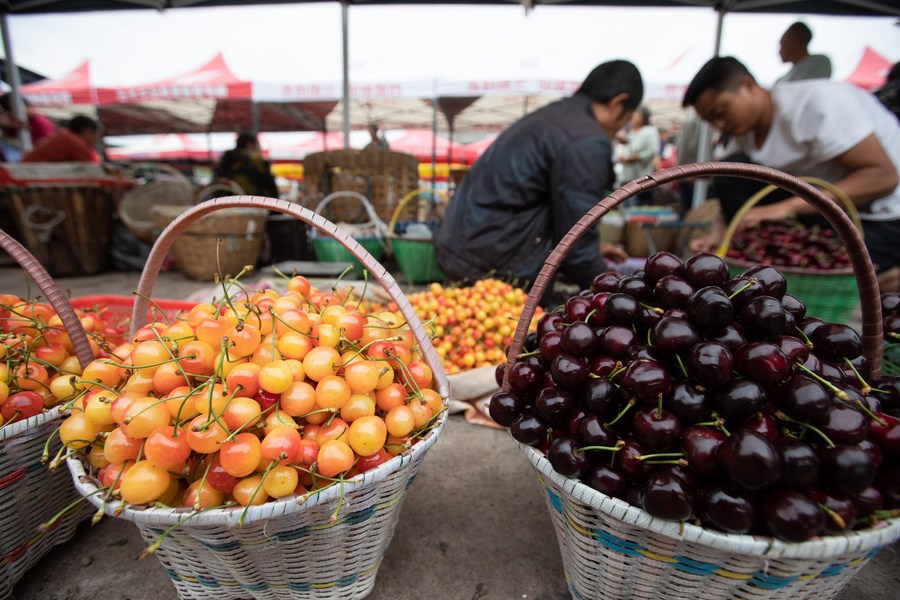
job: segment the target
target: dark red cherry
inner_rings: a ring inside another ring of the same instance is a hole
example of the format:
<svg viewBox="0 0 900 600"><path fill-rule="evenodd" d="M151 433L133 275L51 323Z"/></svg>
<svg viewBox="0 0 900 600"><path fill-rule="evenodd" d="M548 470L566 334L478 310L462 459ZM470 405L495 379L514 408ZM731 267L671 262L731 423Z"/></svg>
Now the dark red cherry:
<svg viewBox="0 0 900 600"><path fill-rule="evenodd" d="M665 409L660 410L654 407L649 407L635 411L632 420L632 430L637 440L655 452L663 452L676 444L681 436L681 424L673 413Z"/></svg>
<svg viewBox="0 0 900 600"><path fill-rule="evenodd" d="M548 431L548 425L536 416L529 414L524 414L513 422L510 427L510 432L513 438L519 442L526 445L536 447L546 440Z"/></svg>
<svg viewBox="0 0 900 600"><path fill-rule="evenodd" d="M761 519L770 533L781 540L792 542L803 542L820 533L825 525L825 515L818 505L807 496L799 491L787 489L779 489L769 492L763 499L759 508Z"/></svg>
<svg viewBox="0 0 900 600"><path fill-rule="evenodd" d="M885 509L893 509L900 508L900 465L893 465L882 469L877 478L876 485L877 489L882 495Z"/></svg>
<svg viewBox="0 0 900 600"><path fill-rule="evenodd" d="M522 398L530 399L534 397L542 387L543 379L543 370L538 367L533 363L520 360L514 363L509 369L508 380L511 392Z"/></svg>
<svg viewBox="0 0 900 600"><path fill-rule="evenodd" d="M612 325L605 328L600 336L600 345L603 352L614 357L621 359L626 357L628 349L638 341L635 332L631 327L622 325Z"/></svg>
<svg viewBox="0 0 900 600"><path fill-rule="evenodd" d="M499 392L492 396L489 406L489 413L492 419L500 425L505 427L509 427L522 414L523 406L521 399L511 393Z"/></svg>
<svg viewBox="0 0 900 600"><path fill-rule="evenodd" d="M684 429L681 439L686 459L690 469L700 477L712 477L720 472L721 466L718 460L718 450L726 438L720 430L697 426L692 426Z"/></svg>
<svg viewBox="0 0 900 600"><path fill-rule="evenodd" d="M883 496L877 488L871 486L859 494L851 497L857 512L858 518L864 518L883 508L884 502Z"/></svg>
<svg viewBox="0 0 900 600"><path fill-rule="evenodd" d="M810 339L813 334L820 326L825 325L823 320L813 317L805 317L798 323L798 327L805 336ZM813 348L814 352L815 348Z"/></svg>
<svg viewBox="0 0 900 600"><path fill-rule="evenodd" d="M671 378L667 370L655 361L640 359L631 362L621 376L619 383L624 393L629 397L636 397L639 401L656 405L661 397L665 396L671 388Z"/></svg>
<svg viewBox="0 0 900 600"><path fill-rule="evenodd" d="M720 447L718 455L725 472L735 483L747 489L756 490L765 488L777 482L780 476L780 462L778 454L773 445L760 434L746 429L739 429L731 434Z"/></svg>
<svg viewBox="0 0 900 600"><path fill-rule="evenodd" d="M621 473L633 480L640 479L645 470L645 466L643 462L639 457L650 453L645 447L636 441L626 439L624 444L619 451L615 452L614 465Z"/></svg>
<svg viewBox="0 0 900 600"><path fill-rule="evenodd" d="M544 314L538 321L537 330L538 335L542 337L548 333L561 330L563 325L565 322L562 316L553 312Z"/></svg>
<svg viewBox="0 0 900 600"><path fill-rule="evenodd" d="M791 364L798 363L805 363L809 355L809 347L802 341L798 338L791 335L782 335L774 337L771 341L781 349Z"/></svg>
<svg viewBox="0 0 900 600"><path fill-rule="evenodd" d="M606 304L609 298L612 294L609 292L601 292L594 295L591 299L588 321L592 326L597 327L605 326L609 324L609 320L606 311Z"/></svg>
<svg viewBox="0 0 900 600"><path fill-rule="evenodd" d="M712 341L720 343L725 346L733 353L747 342L742 330L738 324L733 323L725 326L722 330L707 335L707 341Z"/></svg>
<svg viewBox="0 0 900 600"><path fill-rule="evenodd" d="M705 287L693 293L685 304L685 310L688 317L698 328L705 332L711 332L720 331L731 323L734 317L734 308L728 297L722 289L717 287Z"/></svg>
<svg viewBox="0 0 900 600"><path fill-rule="evenodd" d="M498 365L495 369L495 381L498 387L502 387L507 365L506 361Z"/></svg>
<svg viewBox="0 0 900 600"><path fill-rule="evenodd" d="M617 368L621 366L621 363L614 358L606 355L600 355L592 358L589 365L589 369L590 373L599 377L604 377L615 370Z"/></svg>
<svg viewBox="0 0 900 600"><path fill-rule="evenodd" d="M570 392L561 387L549 387L541 390L537 396L535 403L535 409L539 417L545 422L555 425L561 425L565 423L576 409L576 402Z"/></svg>
<svg viewBox="0 0 900 600"><path fill-rule="evenodd" d="M728 348L718 342L700 342L691 348L686 364L689 375L698 383L708 389L714 389L721 386L731 379L734 360Z"/></svg>
<svg viewBox="0 0 900 600"><path fill-rule="evenodd" d="M621 275L619 273L612 271L608 271L595 276L591 284L590 289L593 292L613 292L617 290L619 280L621 279Z"/></svg>
<svg viewBox="0 0 900 600"><path fill-rule="evenodd" d="M697 289L708 286L721 286L725 281L729 279L729 272L728 267L724 260L715 254L707 253L698 253L688 258L684 263L684 277Z"/></svg>
<svg viewBox="0 0 900 600"><path fill-rule="evenodd" d="M752 496L749 492L732 486L712 485L704 491L704 498L702 511L700 517L704 525L712 527L728 533L742 534L750 531L755 524L756 516L756 511Z"/></svg>
<svg viewBox="0 0 900 600"><path fill-rule="evenodd" d="M763 287L757 282L744 277L737 277L728 280L722 285L722 289L731 301L737 313L752 299L764 295Z"/></svg>
<svg viewBox="0 0 900 600"><path fill-rule="evenodd" d="M664 398L664 405L670 410L684 423L696 423L706 418L710 411L711 403L709 396L704 392L697 389L696 385L687 381L678 381L673 384L670 393Z"/></svg>
<svg viewBox="0 0 900 600"><path fill-rule="evenodd" d="M618 387L613 384L605 377L600 377L596 378L591 378L585 386L582 398L582 404L586 411L606 417L610 417L618 413L621 407L622 400Z"/></svg>
<svg viewBox="0 0 900 600"><path fill-rule="evenodd" d="M819 449L820 467L821 474L832 490L854 496L873 484L878 471L865 450L856 445L838 445L833 448L825 447Z"/></svg>
<svg viewBox="0 0 900 600"><path fill-rule="evenodd" d="M673 355L685 352L700 340L698 331L689 321L675 317L663 317L651 330L652 345L658 350L666 354Z"/></svg>
<svg viewBox="0 0 900 600"><path fill-rule="evenodd" d="M662 317L658 312L649 308L641 307L636 322L637 326L642 330L647 330L652 328Z"/></svg>
<svg viewBox="0 0 900 600"><path fill-rule="evenodd" d="M573 296L566 301L565 306L566 314L568 323L573 323L577 321L584 321L591 309L591 299L583 296Z"/></svg>
<svg viewBox="0 0 900 600"><path fill-rule="evenodd" d="M610 323L629 325L635 321L641 308L637 300L631 296L621 293L614 293L608 299L605 305L607 317Z"/></svg>
<svg viewBox="0 0 900 600"><path fill-rule="evenodd" d="M795 297L790 294L784 294L781 300L784 310L794 316L798 323L804 319L806 311L806 307L805 304Z"/></svg>
<svg viewBox="0 0 900 600"><path fill-rule="evenodd" d="M744 328L745 335L751 340L767 340L783 334L786 326L785 312L779 300L767 295L752 298L740 311L740 320Z"/></svg>
<svg viewBox="0 0 900 600"><path fill-rule="evenodd" d="M550 363L562 353L561 343L562 337L562 332L558 331L552 331L547 333L540 338L539 345L540 354L544 360Z"/></svg>
<svg viewBox="0 0 900 600"><path fill-rule="evenodd" d="M760 283L766 295L779 299L783 297L787 288L787 283L783 274L776 269L770 266L756 266L748 269L742 274L742 277L754 279Z"/></svg>
<svg viewBox="0 0 900 600"><path fill-rule="evenodd" d="M563 352L578 357L587 357L593 355L599 346L599 340L597 335L592 327L583 321L578 321L564 328L562 332L561 347Z"/></svg>
<svg viewBox="0 0 900 600"><path fill-rule="evenodd" d="M783 437L778 439L775 444L780 459L781 477L780 482L785 485L802 487L812 485L818 480L819 462L817 453L810 445L798 440Z"/></svg>
<svg viewBox="0 0 900 600"><path fill-rule="evenodd" d="M618 437L614 431L606 425L604 419L597 415L589 414L584 416L579 423L575 436L583 446L599 446L614 447L618 441Z"/></svg>
<svg viewBox="0 0 900 600"><path fill-rule="evenodd" d="M751 415L763 408L768 400L765 390L757 382L746 379L732 379L722 386L714 393L712 402L715 409L728 423L739 423L745 420Z"/></svg>
<svg viewBox="0 0 900 600"><path fill-rule="evenodd" d="M655 517L668 520L688 520L693 514L693 493L687 484L680 478L669 472L662 471L654 473L648 476L644 483L642 497L644 510Z"/></svg>
<svg viewBox="0 0 900 600"><path fill-rule="evenodd" d="M840 401L834 401L831 407L823 417L814 421L814 425L819 429L835 444L857 444L865 439L868 432L868 419L862 412Z"/></svg>
<svg viewBox="0 0 900 600"><path fill-rule="evenodd" d="M818 381L801 374L794 374L787 381L781 391L779 405L787 414L797 419L806 420L823 418L831 408L832 402L832 395Z"/></svg>
<svg viewBox="0 0 900 600"><path fill-rule="evenodd" d="M628 485L628 480L614 468L606 464L599 463L591 465L583 475L581 480L588 486L604 494L614 497L622 497Z"/></svg>
<svg viewBox="0 0 900 600"><path fill-rule="evenodd" d="M838 534L849 530L854 526L857 518L855 506L850 497L844 494L814 490L807 490L808 496L824 510L826 518L823 532L829 534Z"/></svg>
<svg viewBox="0 0 900 600"><path fill-rule="evenodd" d="M881 467L883 460L883 454L879 446L869 438L857 444L857 445L867 453L877 471Z"/></svg>
<svg viewBox="0 0 900 600"><path fill-rule="evenodd" d="M683 272L683 262L676 256L668 252L658 252L647 259L644 268L644 278L649 284L654 285L660 279L669 275L681 275Z"/></svg>
<svg viewBox="0 0 900 600"><path fill-rule="evenodd" d="M741 429L748 429L758 433L767 439L770 443L774 443L778 439L779 435L778 424L773 416L762 411L757 411L743 422L740 426Z"/></svg>
<svg viewBox="0 0 900 600"><path fill-rule="evenodd" d="M694 294L694 289L684 278L673 275L667 275L658 280L654 287L653 295L660 307L665 309L674 308L684 308L688 300Z"/></svg>
<svg viewBox="0 0 900 600"><path fill-rule="evenodd" d="M588 368L585 362L579 358L565 353L562 353L553 360L551 371L554 380L561 386L570 390L579 389L587 380L589 376Z"/></svg>
<svg viewBox="0 0 900 600"><path fill-rule="evenodd" d="M649 298L651 293L651 288L641 276L629 275L619 280L618 287L619 292L630 296L640 301Z"/></svg>
<svg viewBox="0 0 900 600"><path fill-rule="evenodd" d="M870 419L869 426L869 436L878 446L881 450L884 456L896 459L900 457L900 419L894 417L883 413L876 413L877 419Z"/></svg>
<svg viewBox="0 0 900 600"><path fill-rule="evenodd" d="M886 315L896 314L900 313L900 294L896 293L887 293L880 296L883 314Z"/></svg>
<svg viewBox="0 0 900 600"><path fill-rule="evenodd" d="M813 343L813 347L817 355L822 359L835 362L842 362L844 358L853 359L859 356L862 352L862 341L860 336L853 328L843 324L828 323L822 325L815 330L810 338Z"/></svg>
<svg viewBox="0 0 900 600"><path fill-rule="evenodd" d="M743 346L736 351L734 357L734 364L739 373L758 382L764 386L771 386L783 380L789 374L790 364L787 358L778 346L770 342L752 342Z"/></svg>
<svg viewBox="0 0 900 600"><path fill-rule="evenodd" d="M580 449L579 443L574 439L567 436L563 436L555 439L551 442L547 457L556 472L564 476L572 478L581 476L588 466L588 461L584 453Z"/></svg>

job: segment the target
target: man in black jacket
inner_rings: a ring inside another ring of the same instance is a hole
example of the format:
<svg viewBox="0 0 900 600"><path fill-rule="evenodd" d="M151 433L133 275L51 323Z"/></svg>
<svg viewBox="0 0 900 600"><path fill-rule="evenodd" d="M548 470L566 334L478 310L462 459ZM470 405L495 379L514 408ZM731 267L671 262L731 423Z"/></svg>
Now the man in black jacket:
<svg viewBox="0 0 900 600"><path fill-rule="evenodd" d="M601 64L590 73L572 97L558 101L524 117L502 133L472 167L449 204L434 239L439 264L451 280L478 279L490 274L533 282L550 251L584 214L608 193L614 181L612 137L627 121L642 99L643 85L639 70L630 62L618 60ZM585 289L594 276L606 268L599 247L597 230L591 229L577 242L562 265L562 272ZM624 252L606 244L603 253L612 258L624 258Z"/></svg>

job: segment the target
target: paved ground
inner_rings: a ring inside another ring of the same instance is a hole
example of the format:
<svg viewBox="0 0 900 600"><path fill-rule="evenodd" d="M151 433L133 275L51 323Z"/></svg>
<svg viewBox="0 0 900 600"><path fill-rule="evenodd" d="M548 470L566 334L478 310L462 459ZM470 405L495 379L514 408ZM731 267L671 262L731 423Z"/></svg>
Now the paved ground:
<svg viewBox="0 0 900 600"><path fill-rule="evenodd" d="M430 451L418 478L406 497L400 522L378 578L372 600L457 599L506 599L555 600L569 597L553 530L531 466L504 432L470 425L461 418L452 416L443 436ZM111 599L134 600L172 600L177 597L156 559L136 560L144 545L132 524L107 518L96 527L83 525L73 540L49 553L15 588L15 598L50 600ZM895 600L900 584L900 545L884 549L839 596L840 600ZM107 293L125 294L137 284L137 274L127 273L59 281L75 295ZM163 275L157 287L158 297L183 298L202 286L173 273ZM24 294L25 285L19 270L0 268L0 291Z"/></svg>

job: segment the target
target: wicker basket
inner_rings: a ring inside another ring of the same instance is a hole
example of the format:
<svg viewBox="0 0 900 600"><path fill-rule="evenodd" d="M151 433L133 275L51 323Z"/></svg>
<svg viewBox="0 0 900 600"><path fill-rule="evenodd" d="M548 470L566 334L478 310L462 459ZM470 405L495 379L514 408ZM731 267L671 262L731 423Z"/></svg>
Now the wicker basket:
<svg viewBox="0 0 900 600"><path fill-rule="evenodd" d="M132 233L140 239L146 242L152 242L155 235L161 228L154 216L154 211L161 206L180 206L185 207L191 205L194 199L194 189L186 179L161 179L134 188L123 194L118 204L118 214L121 220Z"/></svg>
<svg viewBox="0 0 900 600"><path fill-rule="evenodd" d="M12 423L0 429L0 597L6 598L26 571L33 566L53 547L70 539L85 512L78 508L58 521L47 532L39 532L38 526L48 521L79 497L66 474L62 469L51 473L41 461L45 444L59 425L62 416L58 407L23 421ZM48 273L24 247L0 230L0 247L14 257L38 286L64 322L82 366L86 366L93 358L91 348L78 319L65 297L51 279ZM53 436L50 445L51 456L61 448L58 436Z"/></svg>
<svg viewBox="0 0 900 600"><path fill-rule="evenodd" d="M437 203L446 202L446 195L436 190L422 188L409 193L400 202L394 212L387 228L390 247L404 277L409 283L421 283L439 281L443 283L446 279L437 262L433 240L399 236L396 231L398 220L403 211L412 200L427 198L427 207L434 207ZM421 221L422 217L429 213L436 214L436 210L430 210L420 207L416 211L417 221Z"/></svg>
<svg viewBox="0 0 900 600"><path fill-rule="evenodd" d="M574 479L568 479L555 472L547 459L531 447L522 447L539 476L553 521L570 590L574 598L689 598L693 599L752 598L832 598L879 549L900 539L900 518L886 522L883 527L794 544L763 537L724 534L694 526L656 519L638 508L595 491ZM863 241L850 219L833 201L807 183L770 168L738 163L702 163L669 169L635 180L601 201L574 226L548 257L529 295L508 353L511 362L521 352L528 326L543 293L571 246L607 212L640 192L686 177L706 177L716 175L750 178L776 184L811 203L836 227L849 252L858 283L863 313L863 349L877 377L882 353L881 310L876 275Z"/></svg>
<svg viewBox="0 0 900 600"><path fill-rule="evenodd" d="M266 230L266 210L240 208L215 213L197 221L174 242L173 251L176 264L185 276L200 281L212 281L216 274L236 276L246 265L255 266L258 260L263 236ZM157 206L153 211L159 229L163 229L188 209L181 206Z"/></svg>
<svg viewBox="0 0 900 600"><path fill-rule="evenodd" d="M389 220L401 198L419 187L418 160L415 156L382 148L373 148L362 150L337 150L320 152L307 155L303 160L306 197L315 201L336 191L354 191L370 199L379 218L385 223ZM335 222L343 220L353 220L359 209L355 202L344 200L334 203L326 217Z"/></svg>
<svg viewBox="0 0 900 600"><path fill-rule="evenodd" d="M843 323L847 321L857 303L856 280L852 268L827 270L792 267L778 265L777 267L784 275L792 295L803 301L808 313L829 322ZM733 277L756 264L727 257L727 251L739 224L744 215L764 198L778 188L772 184L762 189L751 197L734 216L726 231L717 253L724 258ZM815 178L802 178L810 183L830 191L842 204L859 232L862 233L862 226L857 209L844 192L829 182Z"/></svg>
<svg viewBox="0 0 900 600"><path fill-rule="evenodd" d="M447 419L444 411L436 428L416 445L380 466L346 482L343 487L344 499L339 504L340 486L332 486L300 505L294 498L248 508L243 527L237 524L242 508L209 510L175 528L162 542L157 554L181 598L211 599L362 598L372 590L378 569L396 525L406 488L410 485L428 449L436 441ZM196 219L222 208L262 208L290 214L340 241L365 265L399 307L434 374L440 395L447 397L450 390L441 363L412 307L390 274L351 238L320 216L287 201L244 196L217 199L198 205L174 221L161 235L153 249L140 282L132 323L142 322L159 268L174 239ZM138 508L114 502L105 508L110 516L122 508L121 516L135 522L147 542L157 541L164 530L188 516L189 509ZM86 495L97 490L95 481L85 476L83 465L73 458L68 464L79 492ZM88 499L99 506L101 500L93 495ZM335 522L330 517L340 505Z"/></svg>
<svg viewBox="0 0 900 600"><path fill-rule="evenodd" d="M366 215L366 221L352 226L367 230L372 235L353 235L354 240L360 245L378 261L383 258L386 244L385 237L387 227L375 212L372 205L365 196L356 192L345 191L333 193L325 197L317 206L314 212L321 216L334 201L346 202L350 201L358 203L362 212ZM326 235L317 235L314 227L310 235L314 252L318 260L322 262L338 262L353 266L355 274L361 274L363 266L345 246L333 237Z"/></svg>

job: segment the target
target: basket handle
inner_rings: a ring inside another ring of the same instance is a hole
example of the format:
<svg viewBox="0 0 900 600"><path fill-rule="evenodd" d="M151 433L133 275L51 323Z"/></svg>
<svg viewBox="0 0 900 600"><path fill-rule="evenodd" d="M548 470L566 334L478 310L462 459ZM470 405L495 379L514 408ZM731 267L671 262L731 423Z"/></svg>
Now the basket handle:
<svg viewBox="0 0 900 600"><path fill-rule="evenodd" d="M412 334L422 351L424 359L435 375L436 381L445 382L446 378L441 361L437 355L423 326L403 292L394 279L376 259L354 239L327 219L297 204L286 200L251 196L233 196L212 199L192 207L172 221L162 232L153 246L140 279L132 315L132 327L136 328L147 316L149 298L163 262L176 238L193 222L209 213L228 208L260 208L290 215L311 226L342 244L378 281L396 304L409 325ZM442 383L443 392L448 392L446 384Z"/></svg>
<svg viewBox="0 0 900 600"><path fill-rule="evenodd" d="M375 224L377 229L383 234L386 225L381 220L376 213L372 204L363 194L352 191L337 191L329 194L321 200L314 210L317 215L321 215L322 210L330 203L334 200L341 197L347 197L359 200L366 212L371 222Z"/></svg>
<svg viewBox="0 0 900 600"><path fill-rule="evenodd" d="M863 353L870 362L873 377L879 376L882 351L882 320L878 282L870 257L859 232L842 208L828 196L805 181L772 168L754 164L725 162L709 162L683 165L659 171L633 181L614 191L587 212L562 239L547 258L530 291L507 354L508 365L512 364L522 349L528 328L541 297L572 246L588 229L593 227L608 212L633 196L661 185L686 178L725 176L741 177L779 186L805 200L821 212L838 233L847 249L858 286L862 312L862 329ZM504 380L504 390L508 390L508 382Z"/></svg>
<svg viewBox="0 0 900 600"><path fill-rule="evenodd" d="M0 228L0 247L12 257L32 279L47 299L60 318L72 343L80 364L84 368L94 360L94 355L80 320L68 300L39 261L21 244Z"/></svg>
<svg viewBox="0 0 900 600"><path fill-rule="evenodd" d="M775 185L769 185L758 191L746 201L733 217L716 252L718 256L722 257L726 255L740 222L749 211L764 198L779 188ZM819 178L803 176L801 179L817 187L822 188L832 193L843 206L859 232L863 236L863 228L858 209L845 192L835 185Z"/></svg>
<svg viewBox="0 0 900 600"><path fill-rule="evenodd" d="M430 188L420 188L410 192L400 200L392 215L391 219L387 227L387 233L389 237L394 237L394 231L402 210L408 202L420 196L428 195L434 203L442 202L446 202L446 194L442 191Z"/></svg>

